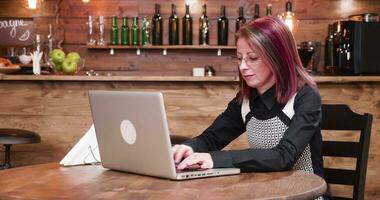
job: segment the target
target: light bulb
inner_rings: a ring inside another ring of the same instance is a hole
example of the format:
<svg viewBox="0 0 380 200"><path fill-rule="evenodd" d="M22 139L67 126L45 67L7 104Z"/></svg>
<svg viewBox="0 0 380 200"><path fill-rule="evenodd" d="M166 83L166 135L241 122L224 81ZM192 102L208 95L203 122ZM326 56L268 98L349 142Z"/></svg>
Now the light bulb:
<svg viewBox="0 0 380 200"><path fill-rule="evenodd" d="M289 1L286 4L286 11L283 13L279 15L279 17L288 27L292 33L294 33L297 25L297 20L294 13L292 11L292 4L291 0L287 0Z"/></svg>
<svg viewBox="0 0 380 200"><path fill-rule="evenodd" d="M36 9L37 7L37 0L28 0L28 9Z"/></svg>
<svg viewBox="0 0 380 200"><path fill-rule="evenodd" d="M86 3L90 2L90 0L82 0L82 2Z"/></svg>

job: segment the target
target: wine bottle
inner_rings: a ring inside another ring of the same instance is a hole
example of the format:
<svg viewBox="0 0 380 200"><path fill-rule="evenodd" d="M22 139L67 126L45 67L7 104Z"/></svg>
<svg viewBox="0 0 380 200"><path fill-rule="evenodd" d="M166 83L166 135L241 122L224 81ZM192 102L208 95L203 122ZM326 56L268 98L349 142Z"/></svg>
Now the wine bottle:
<svg viewBox="0 0 380 200"><path fill-rule="evenodd" d="M170 17L169 18L169 45L179 45L179 26L178 17L176 14L176 8L174 4L171 5L172 9L172 12Z"/></svg>
<svg viewBox="0 0 380 200"><path fill-rule="evenodd" d="M160 12L160 8L159 4L155 4L155 14L153 18L152 19L152 34L153 32L152 43L154 45L162 45L163 43L163 38L162 40L163 32L163 27L162 18Z"/></svg>
<svg viewBox="0 0 380 200"><path fill-rule="evenodd" d="M189 5L186 4L186 12L184 17L183 18L183 24L182 22L183 28L183 45L192 45L192 18L189 12Z"/></svg>
<svg viewBox="0 0 380 200"><path fill-rule="evenodd" d="M144 15L142 22L141 35L141 44L145 46L151 45L152 44L151 40L152 30L152 24L151 20L150 20L145 16Z"/></svg>
<svg viewBox="0 0 380 200"><path fill-rule="evenodd" d="M209 24L209 19L207 15L207 7L205 3L203 6L203 8L202 15L199 20L199 44L202 45L208 45L209 43L209 33L210 29Z"/></svg>
<svg viewBox="0 0 380 200"><path fill-rule="evenodd" d="M239 16L236 20L236 31L238 31L242 25L246 23L246 19L244 17L244 9L243 7L239 7Z"/></svg>
<svg viewBox="0 0 380 200"><path fill-rule="evenodd" d="M254 20L260 18L260 9L259 4L255 4L254 10L254 14L253 18Z"/></svg>
<svg viewBox="0 0 380 200"><path fill-rule="evenodd" d="M327 70L331 70L329 69L334 66L334 43L333 26L330 24L329 23L328 30L328 34L326 38L325 45L325 65Z"/></svg>
<svg viewBox="0 0 380 200"><path fill-rule="evenodd" d="M139 45L140 43L140 29L138 23L138 17L134 17L133 19L132 32L132 44L135 45Z"/></svg>
<svg viewBox="0 0 380 200"><path fill-rule="evenodd" d="M272 4L267 4L266 11L266 16L272 16Z"/></svg>
<svg viewBox="0 0 380 200"><path fill-rule="evenodd" d="M228 45L228 20L225 15L225 7L224 4L221 8L221 15L218 19L218 45Z"/></svg>
<svg viewBox="0 0 380 200"><path fill-rule="evenodd" d="M334 55L336 61L335 65L338 71L340 71L343 66L343 56L344 52L343 47L343 36L342 25L340 21L336 24L336 31L334 35L334 49L335 57Z"/></svg>
<svg viewBox="0 0 380 200"><path fill-rule="evenodd" d="M117 25L117 18L118 17L114 16L112 18L111 34L111 44L114 45L118 45L119 43L119 29Z"/></svg>
<svg viewBox="0 0 380 200"><path fill-rule="evenodd" d="M123 17L122 19L121 36L121 44L124 45L129 45L130 43L129 38L129 34L128 19L127 17Z"/></svg>

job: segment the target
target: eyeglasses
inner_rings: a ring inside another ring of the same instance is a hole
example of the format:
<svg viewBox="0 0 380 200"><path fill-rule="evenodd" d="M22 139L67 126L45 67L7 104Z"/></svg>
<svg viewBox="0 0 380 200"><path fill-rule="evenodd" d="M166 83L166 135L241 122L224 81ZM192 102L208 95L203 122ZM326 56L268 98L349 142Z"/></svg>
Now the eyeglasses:
<svg viewBox="0 0 380 200"><path fill-rule="evenodd" d="M259 59L260 58L255 55L249 55L249 54L245 57L241 57L237 56L233 57L234 64L235 62L239 67L242 64L243 60L244 60L247 65L252 65L259 60Z"/></svg>

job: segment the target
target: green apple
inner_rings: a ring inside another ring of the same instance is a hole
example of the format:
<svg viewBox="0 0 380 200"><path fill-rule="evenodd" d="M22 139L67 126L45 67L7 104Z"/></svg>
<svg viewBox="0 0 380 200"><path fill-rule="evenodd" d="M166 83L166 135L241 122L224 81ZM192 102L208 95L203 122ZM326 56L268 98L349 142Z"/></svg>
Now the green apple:
<svg viewBox="0 0 380 200"><path fill-rule="evenodd" d="M75 61L67 58L65 59L64 60L62 64L62 70L64 73L65 74L73 74L77 71L78 65Z"/></svg>
<svg viewBox="0 0 380 200"><path fill-rule="evenodd" d="M65 59L65 55L66 56L63 50L59 49L55 49L50 53L50 57L54 63L54 64L59 65L57 64L62 64Z"/></svg>
<svg viewBox="0 0 380 200"><path fill-rule="evenodd" d="M53 64L53 66L54 70L58 71L62 71L62 64Z"/></svg>
<svg viewBox="0 0 380 200"><path fill-rule="evenodd" d="M69 53L68 53L66 58L73 60L78 64L80 63L81 59L80 54L77 52L71 52Z"/></svg>

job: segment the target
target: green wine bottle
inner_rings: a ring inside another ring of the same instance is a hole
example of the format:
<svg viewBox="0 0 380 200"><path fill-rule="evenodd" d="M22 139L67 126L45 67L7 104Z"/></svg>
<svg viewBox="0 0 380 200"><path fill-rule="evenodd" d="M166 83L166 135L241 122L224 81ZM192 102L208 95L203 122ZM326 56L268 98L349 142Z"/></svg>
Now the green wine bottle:
<svg viewBox="0 0 380 200"><path fill-rule="evenodd" d="M129 45L130 43L129 39L129 35L128 18L127 17L123 17L121 31L121 44L124 45Z"/></svg>
<svg viewBox="0 0 380 200"><path fill-rule="evenodd" d="M119 43L119 29L117 25L117 17L115 16L112 17L111 35L110 40L111 38L111 44L114 45L118 45Z"/></svg>
<svg viewBox="0 0 380 200"><path fill-rule="evenodd" d="M138 19L139 19L138 17L134 17L133 19L132 32L132 44L135 45L139 45L140 43L140 29L138 23Z"/></svg>

